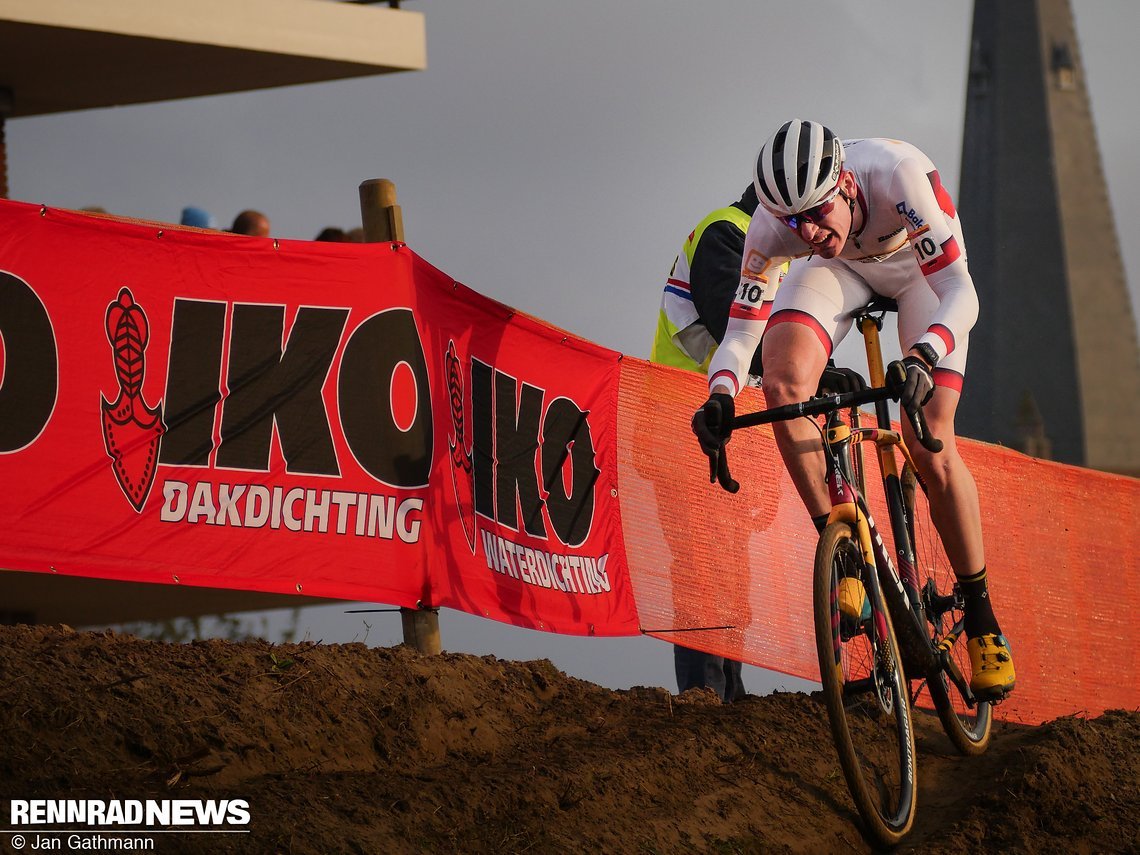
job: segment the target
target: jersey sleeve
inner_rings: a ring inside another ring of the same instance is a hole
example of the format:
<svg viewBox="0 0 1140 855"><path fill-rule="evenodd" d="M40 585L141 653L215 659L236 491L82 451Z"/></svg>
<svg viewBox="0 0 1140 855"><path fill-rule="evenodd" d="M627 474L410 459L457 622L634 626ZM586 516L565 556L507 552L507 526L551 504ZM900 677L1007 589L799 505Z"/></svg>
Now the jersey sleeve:
<svg viewBox="0 0 1140 855"><path fill-rule="evenodd" d="M932 165L908 158L901 161L895 169L892 185L896 208L923 277L939 299L939 306L926 330L917 341L930 344L941 359L952 352L959 341L963 341L977 320L979 306L976 292L967 264L958 218L953 202Z"/></svg>
<svg viewBox="0 0 1140 855"><path fill-rule="evenodd" d="M747 384L749 369L770 315L776 291L787 267L790 256L773 234L774 218L758 210L751 221L745 241L736 288L729 312L725 333L720 346L714 354L709 369L709 389L724 385L734 397Z"/></svg>
<svg viewBox="0 0 1140 855"><path fill-rule="evenodd" d="M687 267L687 260L683 254L678 254L668 276L662 296L661 313L667 322L672 334L700 320L693 302Z"/></svg>
<svg viewBox="0 0 1140 855"><path fill-rule="evenodd" d="M690 270L690 285L693 303L700 320L718 343L723 339L740 275L741 261L746 234L735 224L726 220L720 220L709 225L702 234L694 250Z"/></svg>

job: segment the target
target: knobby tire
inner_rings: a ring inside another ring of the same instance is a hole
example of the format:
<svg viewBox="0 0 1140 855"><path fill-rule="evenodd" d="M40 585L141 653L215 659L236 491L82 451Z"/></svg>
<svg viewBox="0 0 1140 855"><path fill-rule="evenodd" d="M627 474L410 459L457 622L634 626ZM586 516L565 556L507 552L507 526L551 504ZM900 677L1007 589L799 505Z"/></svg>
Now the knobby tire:
<svg viewBox="0 0 1140 855"><path fill-rule="evenodd" d="M831 523L824 531L817 546L814 574L814 618L822 687L832 733L849 791L864 822L867 837L886 846L894 846L904 838L913 825L916 803L916 762L908 686L889 614L882 602L873 607L871 622L851 634L852 626L841 621L836 591L840 575L869 571L863 563L862 553L847 523ZM876 692L844 693L844 687L872 674L875 660L886 687L883 694L890 703L880 704ZM879 640L873 628L879 616L886 628L885 638Z"/></svg>

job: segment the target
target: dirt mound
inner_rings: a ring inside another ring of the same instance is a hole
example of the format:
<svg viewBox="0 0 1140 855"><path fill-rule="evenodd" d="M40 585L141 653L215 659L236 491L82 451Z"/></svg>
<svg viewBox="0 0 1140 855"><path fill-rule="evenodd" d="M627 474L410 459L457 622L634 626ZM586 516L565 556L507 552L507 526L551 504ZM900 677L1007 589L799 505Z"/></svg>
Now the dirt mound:
<svg viewBox="0 0 1140 855"><path fill-rule="evenodd" d="M546 661L518 662L456 654L425 658L408 649L206 641L173 645L123 635L79 633L64 628L0 627L0 800L19 799L246 799L250 807L249 835L164 834L154 849L164 852L412 853L417 852L801 852L868 852L834 755L821 702L804 694L777 694L722 707L709 692L672 696L660 689L613 691L566 676ZM999 724L992 749L983 758L958 758L932 716L919 715L920 810L914 836L900 852L1140 852L1140 712L1112 712L1094 720L1063 719L1036 729ZM11 834L0 834L0 846L9 852Z"/></svg>

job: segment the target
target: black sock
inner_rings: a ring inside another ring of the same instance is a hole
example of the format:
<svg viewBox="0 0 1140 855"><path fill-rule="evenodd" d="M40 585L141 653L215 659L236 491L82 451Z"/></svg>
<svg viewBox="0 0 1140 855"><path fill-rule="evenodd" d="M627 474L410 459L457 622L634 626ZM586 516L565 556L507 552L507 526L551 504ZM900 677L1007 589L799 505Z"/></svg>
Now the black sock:
<svg viewBox="0 0 1140 855"><path fill-rule="evenodd" d="M822 533L828 522L829 517L829 513L825 513L818 516L812 517L812 521L819 533Z"/></svg>
<svg viewBox="0 0 1140 855"><path fill-rule="evenodd" d="M964 617L965 631L968 638L975 638L984 634L1001 634L988 592L985 566L981 571L969 577L958 577L958 582L965 601Z"/></svg>

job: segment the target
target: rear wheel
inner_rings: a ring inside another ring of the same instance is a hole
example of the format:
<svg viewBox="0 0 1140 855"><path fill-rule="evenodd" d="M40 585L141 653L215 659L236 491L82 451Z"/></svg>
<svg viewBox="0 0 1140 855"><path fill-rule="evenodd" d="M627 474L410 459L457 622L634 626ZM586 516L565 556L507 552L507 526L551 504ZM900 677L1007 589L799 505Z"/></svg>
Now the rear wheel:
<svg viewBox="0 0 1140 855"><path fill-rule="evenodd" d="M846 523L832 523L822 533L816 552L814 578L814 619L822 687L834 740L847 784L871 839L888 846L896 844L907 834L913 823L916 800L914 739L907 683L890 618L882 602L872 603L870 619L854 620L840 613L838 592L839 580L845 577L865 578L867 572L858 543L853 538L851 529ZM867 596L871 596L872 586L866 584Z"/></svg>
<svg viewBox="0 0 1140 855"><path fill-rule="evenodd" d="M931 637L935 645L952 638L948 652L963 680L968 683L972 674L965 634L962 630L963 600L956 586L956 578L931 520L924 492L918 488L913 470L908 463L902 473L902 486L915 554L915 564ZM962 754L971 756L983 753L988 747L992 730L992 704L969 700L954 680L949 679L944 670L928 678L928 690L944 730L954 746Z"/></svg>

